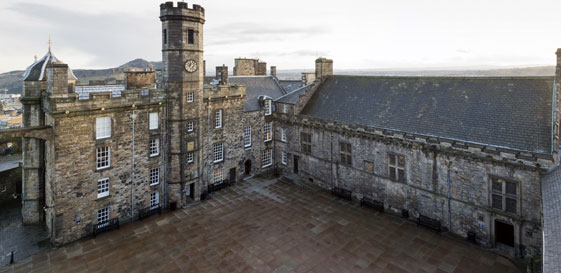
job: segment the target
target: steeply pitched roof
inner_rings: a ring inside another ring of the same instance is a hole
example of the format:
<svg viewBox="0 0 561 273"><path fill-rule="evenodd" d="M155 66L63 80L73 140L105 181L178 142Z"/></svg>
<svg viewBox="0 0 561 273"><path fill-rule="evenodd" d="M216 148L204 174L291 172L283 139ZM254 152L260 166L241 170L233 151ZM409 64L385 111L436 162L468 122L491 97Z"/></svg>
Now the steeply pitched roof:
<svg viewBox="0 0 561 273"><path fill-rule="evenodd" d="M280 97L275 100L275 102L278 102L288 104L297 104L298 102L299 97L305 94L313 85L314 84L310 84L305 86L304 86L292 91L287 94Z"/></svg>
<svg viewBox="0 0 561 273"><path fill-rule="evenodd" d="M539 153L551 154L552 144L552 103L553 77L519 78L460 78L426 77L378 77L330 76L320 86L303 110L302 115L323 119L366 126L458 140Z"/></svg>
<svg viewBox="0 0 561 273"><path fill-rule="evenodd" d="M46 69L48 65L55 62L60 62L52 53L50 49L45 56L38 60L28 67L22 77L22 81L41 81L45 79L46 75ZM76 80L77 78L73 73L71 69L68 69L68 75L69 79L73 79Z"/></svg>
<svg viewBox="0 0 561 273"><path fill-rule="evenodd" d="M293 91L302 87L302 81L300 80L279 80L279 83L284 90L288 93Z"/></svg>
<svg viewBox="0 0 561 273"><path fill-rule="evenodd" d="M542 187L544 227L544 235L543 272L546 273L561 272L561 167L556 167L553 171L545 175L542 179Z"/></svg>
<svg viewBox="0 0 561 273"><path fill-rule="evenodd" d="M243 112L255 111L263 108L260 107L258 99L260 95L268 96L274 99L281 96L285 94L280 86L275 79L271 76L236 76L228 78L231 85L246 85L246 95Z"/></svg>

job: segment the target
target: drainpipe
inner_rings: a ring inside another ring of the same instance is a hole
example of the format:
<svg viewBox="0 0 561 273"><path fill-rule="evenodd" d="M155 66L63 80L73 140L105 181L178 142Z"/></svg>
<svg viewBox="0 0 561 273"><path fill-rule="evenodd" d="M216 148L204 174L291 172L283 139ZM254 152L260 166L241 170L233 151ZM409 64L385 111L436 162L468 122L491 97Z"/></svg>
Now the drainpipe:
<svg viewBox="0 0 561 273"><path fill-rule="evenodd" d="M448 229L451 234L451 182L450 173L451 161L449 160L448 159L446 163L447 165L447 175L448 193Z"/></svg>
<svg viewBox="0 0 561 273"><path fill-rule="evenodd" d="M132 222L134 217L133 208L133 198L134 178L134 168L135 162L134 158L135 148L134 143L135 145L135 120L137 116L135 113L135 109L132 112L131 116L132 122L132 144L131 164L132 162L131 169L131 194L130 199L131 205L131 220ZM133 104L133 108L134 109L134 105Z"/></svg>

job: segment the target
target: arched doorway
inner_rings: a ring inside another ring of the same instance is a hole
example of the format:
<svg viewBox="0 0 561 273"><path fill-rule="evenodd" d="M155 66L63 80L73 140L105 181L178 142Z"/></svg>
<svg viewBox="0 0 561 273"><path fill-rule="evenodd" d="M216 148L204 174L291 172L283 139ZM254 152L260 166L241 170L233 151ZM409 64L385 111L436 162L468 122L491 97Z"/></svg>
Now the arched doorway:
<svg viewBox="0 0 561 273"><path fill-rule="evenodd" d="M250 161L249 159L245 161L244 166L244 174L246 175L250 175L251 173L251 159Z"/></svg>

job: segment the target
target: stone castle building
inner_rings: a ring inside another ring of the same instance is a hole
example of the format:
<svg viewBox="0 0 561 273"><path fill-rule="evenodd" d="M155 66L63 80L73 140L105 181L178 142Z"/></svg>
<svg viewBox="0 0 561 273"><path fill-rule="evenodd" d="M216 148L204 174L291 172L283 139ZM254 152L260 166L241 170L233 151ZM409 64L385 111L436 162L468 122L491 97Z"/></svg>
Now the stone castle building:
<svg viewBox="0 0 561 273"><path fill-rule="evenodd" d="M276 77L276 67L271 67L271 76L266 76L267 64L255 59L236 59L232 78L226 66L216 67L216 78L205 83L203 35L205 11L201 6L167 2L160 6L162 29L162 87L157 89L154 71L128 72L124 85L79 86L70 68L50 52L27 69L24 84L24 125L23 214L25 223L44 223L49 229L53 244L63 244L91 234L94 228L112 219L131 222L142 211L175 204L180 207L199 200L215 187L267 172L279 173L292 180L328 190L344 190L356 200L374 200L388 211L414 220L422 216L439 222L446 231L465 237L471 234L480 244L507 250L524 257L539 257L542 251L542 218L541 179L547 171L558 164L560 72L554 77L485 78L333 76L333 61L322 57L316 60L314 74L304 73L301 82L283 82Z"/></svg>

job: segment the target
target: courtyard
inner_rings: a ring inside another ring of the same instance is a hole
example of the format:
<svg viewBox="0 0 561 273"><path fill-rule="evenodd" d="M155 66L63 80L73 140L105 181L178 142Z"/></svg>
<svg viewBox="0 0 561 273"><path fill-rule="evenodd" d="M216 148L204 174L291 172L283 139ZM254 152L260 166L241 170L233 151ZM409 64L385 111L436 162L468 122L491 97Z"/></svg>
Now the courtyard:
<svg viewBox="0 0 561 273"><path fill-rule="evenodd" d="M164 213L139 221L123 225L120 229L37 254L12 265L0 268L0 272L271 272L498 272L520 272L509 260L464 242L441 235L397 217L373 211L322 192L313 192L303 188L271 179L254 178L212 194L206 200L183 209Z"/></svg>

